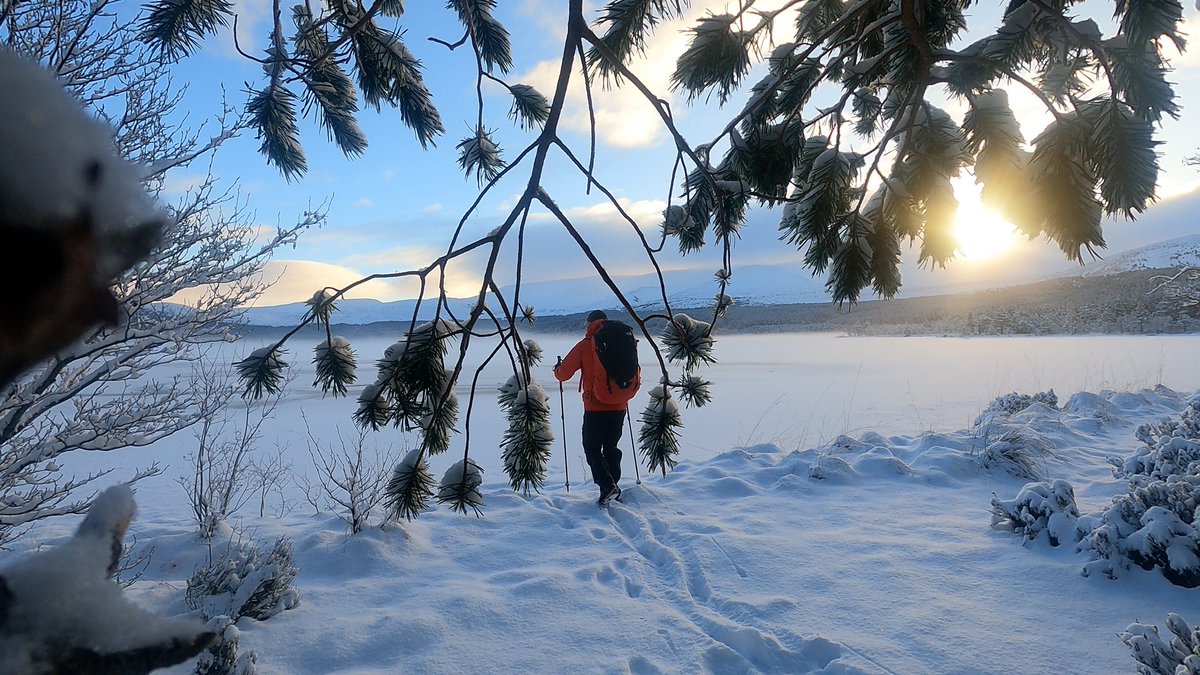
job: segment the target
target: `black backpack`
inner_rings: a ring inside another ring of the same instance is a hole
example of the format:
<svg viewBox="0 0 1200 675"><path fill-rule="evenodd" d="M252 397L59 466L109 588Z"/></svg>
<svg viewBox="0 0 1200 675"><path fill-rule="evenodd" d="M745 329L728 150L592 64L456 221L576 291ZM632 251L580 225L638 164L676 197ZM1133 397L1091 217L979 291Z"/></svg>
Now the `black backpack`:
<svg viewBox="0 0 1200 675"><path fill-rule="evenodd" d="M623 390L631 389L636 390L639 384L639 368L637 352L637 342L632 329L628 324L617 320L605 320L593 337L598 358L612 384Z"/></svg>

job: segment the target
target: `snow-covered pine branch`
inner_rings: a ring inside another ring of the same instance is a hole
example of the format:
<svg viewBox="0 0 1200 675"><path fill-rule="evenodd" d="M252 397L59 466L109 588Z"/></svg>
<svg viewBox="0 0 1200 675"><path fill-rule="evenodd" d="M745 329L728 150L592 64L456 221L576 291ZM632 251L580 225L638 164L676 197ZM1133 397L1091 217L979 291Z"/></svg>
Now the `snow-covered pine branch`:
<svg viewBox="0 0 1200 675"><path fill-rule="evenodd" d="M506 410L508 425L501 442L502 457L512 490L519 490L528 495L531 490L540 490L547 471L554 434L550 420L549 399L541 386L531 381L524 386L517 388Z"/></svg>

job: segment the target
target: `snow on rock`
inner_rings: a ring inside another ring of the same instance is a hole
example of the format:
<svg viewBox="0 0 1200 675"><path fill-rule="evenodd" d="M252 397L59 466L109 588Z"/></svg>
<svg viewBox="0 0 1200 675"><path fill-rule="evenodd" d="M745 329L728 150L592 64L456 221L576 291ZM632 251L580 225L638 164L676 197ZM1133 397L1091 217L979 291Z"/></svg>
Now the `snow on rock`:
<svg viewBox="0 0 1200 675"><path fill-rule="evenodd" d="M122 672L141 672L176 663L200 652L214 636L196 621L162 618L128 601L119 585L112 580L126 530L136 510L128 484L107 489L96 500L76 534L62 546L27 557L0 570L0 673L66 672L91 669L98 672L123 666Z"/></svg>

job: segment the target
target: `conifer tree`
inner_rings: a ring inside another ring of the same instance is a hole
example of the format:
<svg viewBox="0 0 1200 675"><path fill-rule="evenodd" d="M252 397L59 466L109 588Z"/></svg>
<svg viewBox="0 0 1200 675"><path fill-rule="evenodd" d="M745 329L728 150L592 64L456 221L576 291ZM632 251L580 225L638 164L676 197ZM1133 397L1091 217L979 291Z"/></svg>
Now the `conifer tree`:
<svg viewBox="0 0 1200 675"><path fill-rule="evenodd" d="M494 0L449 0L447 8L463 26L460 40L431 39L474 60L476 85L494 81L512 95L507 117L533 136L526 147L508 156L496 140L486 99L480 95L478 122L457 145L459 166L480 184L480 196L464 214L445 253L424 268L375 276L416 277L445 327L433 339L460 342L453 367L411 370L365 387L357 419L371 426L428 415L425 446L434 453L451 421L449 387L458 382L469 343L494 338L510 360L519 393L530 386L518 324L535 313L520 301L520 285L505 293L494 283L500 248L506 243L522 248L530 211L543 209L567 232L639 327L659 362L663 385L644 412L640 451L653 466L667 468L679 415L673 396L699 406L709 400L708 384L693 371L712 359L712 330L731 301L727 292L734 270L733 245L752 205L778 208L780 239L804 251L804 266L823 276L833 301L855 303L865 291L892 298L901 287L900 256L905 241L918 248L921 265L944 267L956 254L951 228L957 205L950 181L968 171L982 184L983 200L1031 238L1045 237L1076 261L1104 246L1101 219L1106 215L1136 216L1154 200L1157 175L1155 128L1164 116L1178 115L1163 48L1183 46L1179 0L1138 0L1116 4L1115 31L1108 35L1076 4L1039 0L1012 0L997 24L966 43L968 1L958 0L814 0L775 2L744 0L698 16L688 0L611 0L590 15L581 0L568 1L560 68L553 93L508 80L515 59ZM263 49L264 78L250 102L265 156L289 178L306 169L296 130L296 100L312 100L308 108L344 152L354 156L365 142L354 123L358 93L369 106L393 105L424 147L446 132L417 62L407 48L402 2L386 0L296 11L288 28L276 0L272 36ZM541 180L549 156L562 157L611 203L640 238L651 263L668 238L685 254L713 244L723 252L711 322L674 313L665 287L660 308L637 312ZM559 131L569 85L577 82L636 90L656 112L674 144L675 173L666 184L668 203L657 231L633 221L580 150L571 147ZM668 21L690 17L689 42L671 78L672 88L689 103L715 101L732 111L714 138L689 139L679 130L668 104L629 66ZM233 15L225 0L155 1L143 35L169 54L185 53ZM453 317L442 285L431 291L429 278L470 252L487 256L475 305L465 317ZM491 190L505 181L522 184L519 197L497 229L473 241L462 241L462 228ZM1014 87L1032 92L1052 118L1044 130L1021 129L1007 97ZM245 368L250 392L261 391L279 365L260 356ZM538 487L536 461L506 461L514 488ZM348 382L350 365L334 363L327 348L317 364ZM664 355L646 327L651 319L666 321ZM967 110L960 121L943 108L949 99ZM409 342L421 331L413 314ZM287 336L264 354L276 355ZM351 287L330 290L334 300Z"/></svg>

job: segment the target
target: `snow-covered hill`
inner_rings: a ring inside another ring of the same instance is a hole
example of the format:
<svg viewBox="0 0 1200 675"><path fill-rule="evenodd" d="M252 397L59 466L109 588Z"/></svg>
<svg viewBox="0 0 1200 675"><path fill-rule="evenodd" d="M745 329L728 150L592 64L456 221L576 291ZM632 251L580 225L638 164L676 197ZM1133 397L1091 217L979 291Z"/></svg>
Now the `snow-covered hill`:
<svg viewBox="0 0 1200 675"><path fill-rule="evenodd" d="M1112 255L1103 260L1078 267L1057 276L1062 277L1087 277L1108 276L1131 271L1171 268L1185 266L1200 267L1200 233L1159 242Z"/></svg>
<svg viewBox="0 0 1200 675"><path fill-rule="evenodd" d="M741 304L758 305L823 302L827 300L823 278L813 278L810 272L792 264L737 267L728 292ZM537 315L548 316L585 312L598 307L611 308L614 304L611 293L600 278L589 277L522 284L521 302L536 309ZM357 325L386 321L402 321L411 318L415 303L411 300L388 302L360 299L339 301L336 322ZM710 306L718 288L711 270L684 270L665 273L673 305L680 307ZM661 291L656 278L649 274L615 279L626 296L636 307L661 306ZM305 313L306 306L302 303L250 309L247 318L250 325L273 326L295 325ZM452 300L454 312L465 314L474 299ZM432 313L433 304L426 302L420 313L424 316Z"/></svg>
<svg viewBox="0 0 1200 675"><path fill-rule="evenodd" d="M768 305L828 302L823 277L813 277L810 271L792 263L736 267L728 292L739 305ZM1200 233L1169 240L1115 254L1105 260L1074 267L1054 277L1099 277L1131 271L1191 265L1200 267ZM528 283L522 286L522 302L534 308L541 317L585 312L598 307L611 308L614 304L610 291L599 278L590 277ZM673 307L684 308L711 305L717 286L711 270L679 270L665 273ZM339 301L338 323L360 325L388 321L402 321L411 318L415 303L411 300L385 302L369 299ZM655 276L647 275L616 278L626 296L637 307L661 306L661 292ZM302 303L250 309L247 318L250 325L271 326L290 326L300 321L307 307ZM905 289L906 298L980 289L908 285ZM474 299L459 299L450 303L456 313L466 314ZM422 309L422 317L431 316L433 305L427 302Z"/></svg>

